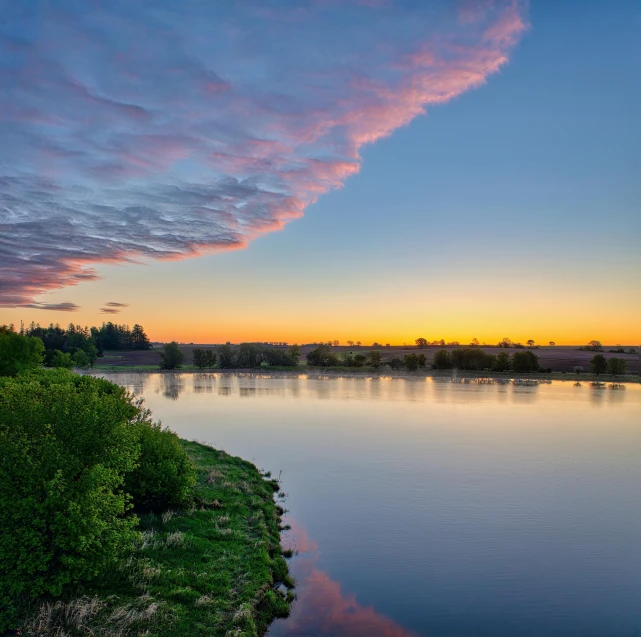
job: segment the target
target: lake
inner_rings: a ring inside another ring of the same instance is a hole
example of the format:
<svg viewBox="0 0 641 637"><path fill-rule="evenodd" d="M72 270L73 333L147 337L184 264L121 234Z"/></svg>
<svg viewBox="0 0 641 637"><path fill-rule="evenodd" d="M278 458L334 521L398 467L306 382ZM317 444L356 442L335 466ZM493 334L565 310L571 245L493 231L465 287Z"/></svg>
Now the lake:
<svg viewBox="0 0 641 637"><path fill-rule="evenodd" d="M200 440L245 458L281 477L291 531L284 534L284 543L300 551L289 563L297 582L297 598L289 618L273 623L271 637L305 636L466 637L639 637L641 626L641 386L576 386L571 382L524 383L456 382L446 379L270 377L259 374L122 374L106 376L143 396L156 417L184 438Z"/></svg>

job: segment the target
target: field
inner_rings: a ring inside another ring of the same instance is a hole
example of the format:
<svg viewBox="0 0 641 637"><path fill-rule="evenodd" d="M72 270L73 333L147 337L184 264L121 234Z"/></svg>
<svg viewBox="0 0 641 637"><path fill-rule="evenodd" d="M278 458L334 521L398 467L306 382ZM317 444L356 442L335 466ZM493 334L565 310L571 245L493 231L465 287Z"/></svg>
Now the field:
<svg viewBox="0 0 641 637"><path fill-rule="evenodd" d="M590 366L589 361L594 356L594 352L580 350L575 346L561 346L549 347L545 346L533 350L539 358L540 366L545 369L551 368L553 372L573 372L576 366L582 366L587 373ZM99 359L96 367L100 370L125 371L133 367L140 371L158 369L160 358L157 344L156 349L144 351L122 351L105 352L105 356ZM364 345L360 347L337 346L332 349L337 353L367 353L373 349L378 349L383 354L383 362L395 357L401 358L407 353L424 353L427 357L429 365L440 347L432 346L420 349L414 346L395 346L375 348ZM608 350L614 347L604 346L604 353L605 358L618 357L626 360L627 374L641 374L641 348L636 347L637 353L633 354L627 353L629 346L625 347L626 353L610 353ZM216 350L217 344L191 344L179 346L185 357L185 369L190 369L194 348L210 348ZM494 347L482 347L484 351L495 354L501 351L512 353L523 350L512 349L504 350ZM305 357L316 345L302 345L301 365L305 365ZM450 351L456 348L446 347Z"/></svg>

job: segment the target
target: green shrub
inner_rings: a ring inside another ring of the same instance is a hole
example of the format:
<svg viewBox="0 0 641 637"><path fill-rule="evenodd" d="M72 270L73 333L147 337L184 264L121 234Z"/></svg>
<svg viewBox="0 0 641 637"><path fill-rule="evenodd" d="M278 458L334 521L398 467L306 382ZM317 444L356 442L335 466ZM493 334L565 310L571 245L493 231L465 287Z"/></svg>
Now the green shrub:
<svg viewBox="0 0 641 637"><path fill-rule="evenodd" d="M180 368L184 360L184 355L180 350L177 342L174 341L167 343L163 346L163 351L158 353L162 358L160 365L161 368L171 370Z"/></svg>
<svg viewBox="0 0 641 637"><path fill-rule="evenodd" d="M71 369L74 365L74 361L71 354L63 352L59 350L55 350L52 355L50 360L49 367Z"/></svg>
<svg viewBox="0 0 641 637"><path fill-rule="evenodd" d="M144 411L143 416L135 427L139 436L141 451L138 466L126 476L125 489L133 498L135 511L156 511L182 507L189 503L192 495L192 490L196 480L196 474L192 463L180 443L177 435L168 429L150 421L148 411Z"/></svg>
<svg viewBox="0 0 641 637"><path fill-rule="evenodd" d="M39 367L42 363L44 350L44 346L42 342L39 338L26 336L19 334L4 326L0 326L0 376L12 376L24 370Z"/></svg>
<svg viewBox="0 0 641 637"><path fill-rule="evenodd" d="M433 367L437 369L448 369L452 367L452 362L450 353L446 350L439 350L435 353L433 363Z"/></svg>
<svg viewBox="0 0 641 637"><path fill-rule="evenodd" d="M626 360L615 357L613 357L608 360L608 373L616 376L619 375L625 374L626 368Z"/></svg>
<svg viewBox="0 0 641 637"><path fill-rule="evenodd" d="M135 424L141 412L123 388L102 379L78 375L61 370L39 370L0 380L0 608L9 609L14 601L44 594L59 595L65 586L96 575L125 552L137 537L135 516L124 516L131 506L129 497L122 490L125 475L133 471L140 452L139 432ZM0 630L7 627L9 611L5 611L5 617L0 619Z"/></svg>
<svg viewBox="0 0 641 637"><path fill-rule="evenodd" d="M596 354L590 361L590 369L593 374L599 375L606 372L608 368L608 362L603 354Z"/></svg>
<svg viewBox="0 0 641 637"><path fill-rule="evenodd" d="M514 371L518 373L537 372L539 369L539 358L532 351L528 351L524 352L515 352L512 358L512 367Z"/></svg>
<svg viewBox="0 0 641 637"><path fill-rule="evenodd" d="M411 353L405 355L403 359L403 364L408 371L416 371L419 366L419 362L418 357L415 353Z"/></svg>

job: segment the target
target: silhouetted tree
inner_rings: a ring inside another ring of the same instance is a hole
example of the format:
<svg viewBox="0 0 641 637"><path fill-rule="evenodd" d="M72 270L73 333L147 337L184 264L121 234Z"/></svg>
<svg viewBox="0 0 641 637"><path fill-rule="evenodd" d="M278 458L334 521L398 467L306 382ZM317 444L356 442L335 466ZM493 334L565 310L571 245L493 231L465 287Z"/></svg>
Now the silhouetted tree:
<svg viewBox="0 0 641 637"><path fill-rule="evenodd" d="M160 368L171 370L180 368L184 360L184 355L180 350L177 342L174 341L167 343L163 346L163 351L159 352L161 359Z"/></svg>
<svg viewBox="0 0 641 637"><path fill-rule="evenodd" d="M515 372L520 373L535 372L539 370L539 359L533 352L529 351L523 352L515 352L512 358L512 367Z"/></svg>
<svg viewBox="0 0 641 637"><path fill-rule="evenodd" d="M549 341L549 345L550 347L554 347L556 345L554 341Z"/></svg>
<svg viewBox="0 0 641 637"><path fill-rule="evenodd" d="M450 354L447 350L438 350L434 356L433 365L434 369L450 369L452 366L452 362Z"/></svg>
<svg viewBox="0 0 641 637"><path fill-rule="evenodd" d="M234 352L230 344L226 344L218 347L218 354L219 364L221 368L226 369L233 368L235 365L235 361Z"/></svg>
<svg viewBox="0 0 641 637"><path fill-rule="evenodd" d="M598 352L603 351L603 347L600 341L596 340L591 340L586 347L589 351L596 351Z"/></svg>
<svg viewBox="0 0 641 637"><path fill-rule="evenodd" d="M428 343L427 339L420 337L422 338L416 338L415 343L418 348L422 348L427 347Z"/></svg>
<svg viewBox="0 0 641 637"><path fill-rule="evenodd" d="M382 361L382 357L380 352L378 351L371 351L369 354L369 363L372 367L377 368L381 367Z"/></svg>
<svg viewBox="0 0 641 637"><path fill-rule="evenodd" d="M500 352L496 355L493 369L498 372L502 372L510 370L510 355L506 352Z"/></svg>
<svg viewBox="0 0 641 637"><path fill-rule="evenodd" d="M533 339L529 339L527 342L528 347L530 347L530 348L534 346L535 342Z"/></svg>
<svg viewBox="0 0 641 637"><path fill-rule="evenodd" d="M626 361L623 359L613 357L608 360L608 373L616 376L620 375L625 374L626 368Z"/></svg>
<svg viewBox="0 0 641 637"><path fill-rule="evenodd" d="M337 366L341 362L336 355L332 353L331 348L327 345L322 344L308 353L306 357L308 364L314 366Z"/></svg>
<svg viewBox="0 0 641 637"><path fill-rule="evenodd" d="M606 372L608 368L608 364L607 360L603 354L596 354L590 361L590 371L595 374L599 375Z"/></svg>

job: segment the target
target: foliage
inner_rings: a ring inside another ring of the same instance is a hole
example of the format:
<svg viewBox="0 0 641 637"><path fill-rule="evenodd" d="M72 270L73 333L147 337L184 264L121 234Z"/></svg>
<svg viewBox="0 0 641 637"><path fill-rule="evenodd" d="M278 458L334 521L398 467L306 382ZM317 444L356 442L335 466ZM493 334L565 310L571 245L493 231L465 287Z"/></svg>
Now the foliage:
<svg viewBox="0 0 641 637"><path fill-rule="evenodd" d="M418 356L414 353L410 353L405 355L403 359L403 364L405 368L409 371L416 371L419 366Z"/></svg>
<svg viewBox="0 0 641 637"><path fill-rule="evenodd" d="M440 350L435 353L433 363L433 367L436 369L450 369L452 366L452 361L450 353L446 350Z"/></svg>
<svg viewBox="0 0 641 637"><path fill-rule="evenodd" d="M207 349L195 348L193 351L193 364L200 369L209 368L213 368L216 363L216 355L211 349Z"/></svg>
<svg viewBox="0 0 641 637"><path fill-rule="evenodd" d="M505 352L499 352L495 358L493 367L493 371L501 372L508 371L511 366L509 353Z"/></svg>
<svg viewBox="0 0 641 637"><path fill-rule="evenodd" d="M369 352L369 365L375 368L379 368L382 363L382 354L378 351L374 350L374 351Z"/></svg>
<svg viewBox="0 0 641 637"><path fill-rule="evenodd" d="M48 362L48 366L55 368L59 368L70 369L74 367L74 360L70 354L59 350L54 350Z"/></svg>
<svg viewBox="0 0 641 637"><path fill-rule="evenodd" d="M101 327L92 327L90 331L95 342L100 351L125 349L142 350L151 349L151 344L142 326L138 324L134 325L131 331L128 325L120 325L110 322L102 323Z"/></svg>
<svg viewBox="0 0 641 637"><path fill-rule="evenodd" d="M256 345L252 343L241 343L236 354L236 366L242 368L254 368L259 366L262 360L262 353L260 348Z"/></svg>
<svg viewBox="0 0 641 637"><path fill-rule="evenodd" d="M401 369L403 365L403 361L398 357L392 357L388 362L390 368L396 370Z"/></svg>
<svg viewBox="0 0 641 637"><path fill-rule="evenodd" d="M235 365L235 359L234 352L230 344L218 346L218 354L219 364L221 368L226 369L233 368Z"/></svg>
<svg viewBox="0 0 641 637"><path fill-rule="evenodd" d="M178 343L174 341L167 343L163 346L163 351L159 352L161 359L160 368L170 370L180 368L184 360L184 356L179 347Z"/></svg>
<svg viewBox="0 0 641 637"><path fill-rule="evenodd" d="M626 362L624 359L613 357L608 360L608 373L616 376L620 375L625 374L626 368Z"/></svg>
<svg viewBox="0 0 641 637"><path fill-rule="evenodd" d="M368 358L367 355L358 353L354 357L354 361L353 363L355 367L360 367L364 366L367 362Z"/></svg>
<svg viewBox="0 0 641 637"><path fill-rule="evenodd" d="M0 511L0 606L9 607L16 598L31 598L45 593L59 595L65 586L93 576L131 547L136 536L136 517L122 515L130 508L129 498L121 489L125 474L133 469L139 454L138 433L133 425L139 412L123 388L98 378L76 375L66 370L36 370L11 378L0 379Z"/></svg>
<svg viewBox="0 0 641 637"><path fill-rule="evenodd" d="M506 348L510 348L513 344L510 338L506 337L505 337L498 343L498 347Z"/></svg>
<svg viewBox="0 0 641 637"><path fill-rule="evenodd" d="M591 340L588 344L584 349L591 351L599 352L603 351L603 347L600 341L596 340Z"/></svg>
<svg viewBox="0 0 641 637"><path fill-rule="evenodd" d="M331 347L327 345L322 344L308 353L306 357L308 364L312 366L319 366L323 367L340 365L340 359L331 351Z"/></svg>
<svg viewBox="0 0 641 637"><path fill-rule="evenodd" d="M595 374L599 375L606 372L608 368L608 362L603 354L596 354L590 361L590 371Z"/></svg>
<svg viewBox="0 0 641 637"><path fill-rule="evenodd" d="M462 370L481 370L486 368L493 369L496 360L493 355L485 353L483 350L475 348L462 348L451 351L451 365L456 368Z"/></svg>
<svg viewBox="0 0 641 637"><path fill-rule="evenodd" d="M125 482L125 489L133 498L133 503L136 511L160 511L170 508L180 508L189 504L195 482L195 471L176 434L157 423L152 423L149 411L141 410L136 426L141 447L140 459L135 469L127 474Z"/></svg>
<svg viewBox="0 0 641 637"><path fill-rule="evenodd" d="M90 366L90 362L88 356L83 350L79 349L75 353L72 358L74 366L82 369L86 369Z"/></svg>
<svg viewBox="0 0 641 637"><path fill-rule="evenodd" d="M417 358L418 358L418 363L419 367L424 368L427 366L427 359L425 355L426 354L419 354Z"/></svg>
<svg viewBox="0 0 641 637"><path fill-rule="evenodd" d="M196 505L189 509L141 516L142 537L133 552L97 580L83 585L83 597L63 600L54 604L46 599L20 626L22 635L124 637L128 635L155 635L165 637L210 637L228 635L251 637L264 634L271 619L288 615L292 594L278 585L292 586L280 545L279 527L282 511L273 500L276 482L264 478L252 464L201 444L180 441L197 468Z"/></svg>
<svg viewBox="0 0 641 637"><path fill-rule="evenodd" d="M530 351L525 351L523 352L515 352L512 358L512 367L515 372L520 373L536 372L540 369L539 362L539 357Z"/></svg>
<svg viewBox="0 0 641 637"><path fill-rule="evenodd" d="M415 341L416 346L420 348L422 348L427 347L428 343L427 339L420 337L422 338L417 338Z"/></svg>
<svg viewBox="0 0 641 637"><path fill-rule="evenodd" d="M37 338L18 334L6 326L0 326L0 376L12 376L22 371L38 367L42 364L44 350L44 346L41 340Z"/></svg>
<svg viewBox="0 0 641 637"><path fill-rule="evenodd" d="M299 345L295 344L287 348L286 354L287 358L291 360L293 365L294 366L298 365L301 355L301 349Z"/></svg>

